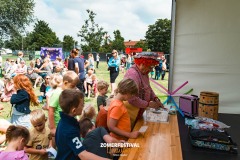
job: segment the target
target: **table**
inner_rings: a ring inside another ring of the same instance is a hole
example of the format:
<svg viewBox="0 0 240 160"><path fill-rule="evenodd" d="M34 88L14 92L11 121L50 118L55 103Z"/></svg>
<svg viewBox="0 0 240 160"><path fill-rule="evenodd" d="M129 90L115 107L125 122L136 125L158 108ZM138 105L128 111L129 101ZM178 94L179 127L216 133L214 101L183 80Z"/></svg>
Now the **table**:
<svg viewBox="0 0 240 160"><path fill-rule="evenodd" d="M148 128L145 133L140 135L137 139L129 139L128 142L131 143L135 143L139 144L140 147L130 148L125 148L122 153L119 159L120 160L182 160L182 155L180 139L179 132L178 124L177 115L170 115L169 118L169 122L167 123L147 122L142 119L138 120L133 130L135 131L138 130L144 125L148 126Z"/></svg>
<svg viewBox="0 0 240 160"><path fill-rule="evenodd" d="M228 131L228 132L231 136L234 142L238 144L238 154L232 154L228 152L215 150L193 147L191 144L188 133L188 128L185 124L184 119L179 113L178 116L178 121L180 136L182 152L183 159L186 160L240 160L240 151L239 147L240 141L240 133L239 129L240 119L240 114L227 114L219 113L218 116L218 120L232 127L226 130Z"/></svg>

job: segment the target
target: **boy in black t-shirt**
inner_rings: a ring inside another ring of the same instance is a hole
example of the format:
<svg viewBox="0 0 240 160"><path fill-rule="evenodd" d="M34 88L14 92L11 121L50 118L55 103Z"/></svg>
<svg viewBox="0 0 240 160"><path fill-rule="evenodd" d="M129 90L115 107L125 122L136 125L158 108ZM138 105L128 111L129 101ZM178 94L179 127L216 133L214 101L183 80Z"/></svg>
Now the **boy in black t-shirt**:
<svg viewBox="0 0 240 160"><path fill-rule="evenodd" d="M107 158L111 158L111 155L110 155L107 147L101 147L101 144L106 143L117 143L121 142L115 138L110 136L105 128L101 127L95 128L95 127L89 118L85 118L80 121L80 126L81 134L82 138L84 138L83 142L83 146L84 146L86 150L99 156ZM125 141L121 141L123 142Z"/></svg>
<svg viewBox="0 0 240 160"><path fill-rule="evenodd" d="M97 98L97 102L98 112L99 112L101 105L102 107L106 106L106 101L107 97L106 94L108 90L109 85L106 81L102 81L102 80L98 82L97 85L97 89L99 93L98 97Z"/></svg>

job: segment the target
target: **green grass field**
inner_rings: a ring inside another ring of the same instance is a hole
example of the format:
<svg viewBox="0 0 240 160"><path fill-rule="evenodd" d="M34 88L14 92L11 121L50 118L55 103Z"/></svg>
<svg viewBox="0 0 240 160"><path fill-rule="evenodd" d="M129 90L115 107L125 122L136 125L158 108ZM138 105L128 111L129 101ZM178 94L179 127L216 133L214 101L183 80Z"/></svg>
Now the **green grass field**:
<svg viewBox="0 0 240 160"><path fill-rule="evenodd" d="M107 69L107 63L104 61L99 63L99 67L100 68L96 69L96 73L98 80L104 80L108 82L110 82L109 70L108 72ZM3 106L5 108L1 111L0 112L0 118L8 119L10 118L11 104L8 102L0 102ZM164 94L159 91L155 85L151 83L151 85L155 93L162 101L163 102L166 98ZM91 98L89 99L85 98L85 104L93 104L96 109L97 107L96 98ZM165 80L158 80L156 81L167 88L168 84L168 71L165 76ZM1 57L3 57L3 63L4 63L6 58L15 59L17 59L17 56L5 55ZM124 75L125 74L120 72L118 78L117 76L116 83L117 83L122 80L122 79ZM31 110L38 108L41 108L43 104L38 105L40 106L31 106ZM38 87L34 89L37 96L38 95L40 94L39 87ZM29 62L28 57L25 57L24 60L25 60L27 65L28 65L30 61ZM107 95L110 95L110 87L108 93Z"/></svg>

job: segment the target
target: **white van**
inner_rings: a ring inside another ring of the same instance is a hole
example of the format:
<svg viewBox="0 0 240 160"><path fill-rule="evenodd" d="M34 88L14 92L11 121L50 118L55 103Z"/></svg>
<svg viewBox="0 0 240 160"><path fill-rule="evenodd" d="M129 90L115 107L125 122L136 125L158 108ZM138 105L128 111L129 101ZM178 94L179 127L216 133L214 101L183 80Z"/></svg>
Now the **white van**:
<svg viewBox="0 0 240 160"><path fill-rule="evenodd" d="M1 55L8 54L12 54L12 50L10 49L1 48L0 51Z"/></svg>

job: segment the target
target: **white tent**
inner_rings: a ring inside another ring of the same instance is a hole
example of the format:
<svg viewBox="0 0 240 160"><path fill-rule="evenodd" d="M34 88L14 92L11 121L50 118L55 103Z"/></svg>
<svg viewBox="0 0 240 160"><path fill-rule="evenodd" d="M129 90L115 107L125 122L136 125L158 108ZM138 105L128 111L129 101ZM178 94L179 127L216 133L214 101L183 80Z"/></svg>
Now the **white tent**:
<svg viewBox="0 0 240 160"><path fill-rule="evenodd" d="M240 114L240 16L240 0L173 0L172 19L172 33L170 71L170 79L169 86L170 90L174 90L179 86L186 81L190 82L179 92L183 92L191 88L194 89L193 94L200 95L200 91L211 91L219 93L219 113L233 113Z"/></svg>

